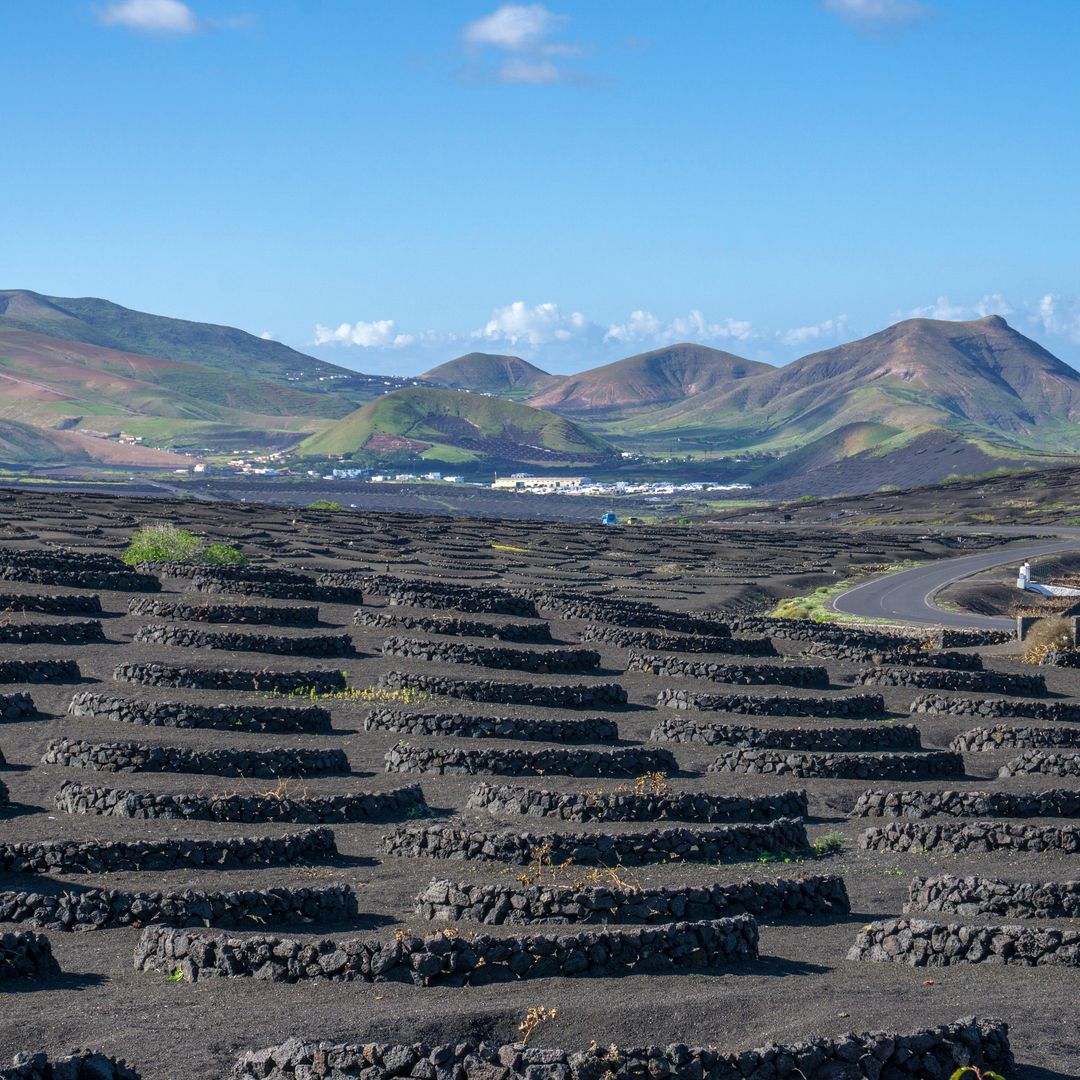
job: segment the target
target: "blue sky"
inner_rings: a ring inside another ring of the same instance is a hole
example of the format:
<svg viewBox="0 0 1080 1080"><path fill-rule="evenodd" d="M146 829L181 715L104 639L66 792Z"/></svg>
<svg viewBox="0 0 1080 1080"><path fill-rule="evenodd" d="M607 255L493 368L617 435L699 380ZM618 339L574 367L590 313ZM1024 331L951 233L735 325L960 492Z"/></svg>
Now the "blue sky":
<svg viewBox="0 0 1080 1080"><path fill-rule="evenodd" d="M570 371L684 338L777 363L867 333L915 312L963 319L993 311L1080 366L1080 77L1075 60L1080 8L1074 0L600 0L510 4L432 0L10 0L4 5L3 126L0 154L4 215L2 285L60 295L99 295L141 310L236 325L361 370L414 373L468 349L518 353L556 371Z"/></svg>

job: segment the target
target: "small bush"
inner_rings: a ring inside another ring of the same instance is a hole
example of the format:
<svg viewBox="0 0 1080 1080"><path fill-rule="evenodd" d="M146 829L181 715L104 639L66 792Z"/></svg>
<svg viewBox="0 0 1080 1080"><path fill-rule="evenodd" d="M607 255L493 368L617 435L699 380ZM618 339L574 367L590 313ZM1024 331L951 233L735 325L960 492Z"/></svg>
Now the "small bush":
<svg viewBox="0 0 1080 1080"><path fill-rule="evenodd" d="M813 848L816 854L820 856L838 853L843 850L843 838L840 833L834 832L823 835L813 842Z"/></svg>
<svg viewBox="0 0 1080 1080"><path fill-rule="evenodd" d="M1072 647L1072 628L1070 619L1058 616L1040 619L1031 626L1024 639L1024 650L1022 659L1026 662L1037 662L1048 652Z"/></svg>
<svg viewBox="0 0 1080 1080"><path fill-rule="evenodd" d="M306 505L306 509L328 511L343 511L345 508L341 503L336 501L323 499L318 499Z"/></svg>
<svg viewBox="0 0 1080 1080"><path fill-rule="evenodd" d="M234 547L218 542L207 544L205 540L172 524L143 526L131 536L128 546L121 557L125 564L133 566L143 562L156 562L205 563L213 565L240 565L246 563L246 558Z"/></svg>
<svg viewBox="0 0 1080 1080"><path fill-rule="evenodd" d="M199 560L214 565L240 565L245 564L247 560L243 554L233 546L218 542L208 543L202 552Z"/></svg>

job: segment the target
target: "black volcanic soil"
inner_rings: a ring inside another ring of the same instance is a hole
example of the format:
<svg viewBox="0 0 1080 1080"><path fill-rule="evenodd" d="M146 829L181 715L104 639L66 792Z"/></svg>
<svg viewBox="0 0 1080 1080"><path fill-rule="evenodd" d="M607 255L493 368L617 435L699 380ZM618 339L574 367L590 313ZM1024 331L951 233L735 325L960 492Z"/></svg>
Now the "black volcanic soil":
<svg viewBox="0 0 1080 1080"><path fill-rule="evenodd" d="M978 873L1029 880L1076 878L1076 861L1060 855L902 856L857 851L855 837L874 820L848 820L843 812L867 786L1028 790L1076 783L1038 778L993 779L1006 754L969 754L967 779L918 785L706 775L719 750L678 745L676 788L752 793L805 786L811 795L810 836L841 832L845 848L839 855L785 864L659 865L625 874L641 884L669 884L823 872L843 874L854 905L850 918L762 926L761 962L718 974L704 972L601 979L550 979L463 989L332 983L281 985L246 979L177 983L131 970L137 929L49 935L64 975L7 990L0 1061L23 1049L61 1053L82 1045L127 1058L147 1080L219 1080L241 1050L278 1043L290 1035L338 1040L457 1041L469 1035L510 1041L529 1006L557 1007L560 1015L535 1036L540 1045L712 1043L725 1050L873 1028L914 1029L974 1013L1008 1019L1017 1056L1030 1080L1077 1075L1080 971L976 965L929 970L847 961L844 955L864 921L900 914L912 873ZM550 585L569 591L649 599L676 610L717 606L781 578L791 588L865 564L966 551L975 541L798 530L628 530L536 523L463 521L395 515L303 514L282 508L22 493L0 500L0 542L4 547L60 545L114 552L139 521L168 520L240 543L252 558L300 568L355 567L445 581ZM383 756L397 736L362 731L364 705L331 701L335 732L319 736L259 735L147 728L65 717L73 686L0 686L0 692L29 689L43 716L0 726L0 745L8 764L0 773L16 807L0 818L4 840L217 836L283 831L296 827L74 817L55 811L51 797L65 779L154 791L264 790L270 784L201 776L98 773L38 764L44 744L54 736L151 741L197 747L284 744L341 747L349 757L353 775L303 782L310 793L395 787L414 778L382 772ZM379 840L393 825L353 824L333 827L343 857L331 865L206 873L71 875L62 882L135 889L236 888L346 881L356 889L363 918L353 927L312 927L311 933L391 935L396 928L426 929L411 909L416 892L434 877L506 881L520 871L489 864L394 858L382 854ZM361 657L333 662L132 644L131 636L144 619L126 615L130 594L102 592L108 644L2 647L2 658L77 658L87 687L148 699L250 702L256 695L155 689L112 682L111 669L122 660L150 660L227 667L340 668L360 688L391 667L511 681L565 682L569 679L381 659L377 650L386 633L351 626L353 606L319 605L324 626L352 633ZM655 693L673 681L624 672L627 650L603 647L603 674L582 680L616 680L627 688L632 706L610 713L626 743L644 742L657 719ZM478 778L423 776L426 799L441 814L458 814ZM550 710L440 700L417 706L452 712L545 716ZM941 747L973 721L920 720L924 747ZM520 782L567 790L611 788L619 782L550 776ZM1061 698L1080 698L1080 671L1047 670L1048 685ZM483 825L549 830L592 827L482 815ZM59 880L5 875L0 888L56 889ZM582 624L553 619L552 635L559 642L576 642ZM897 720L905 716L914 691L884 691ZM53 592L71 589L1 582L0 591ZM851 666L829 663L833 686L840 691ZM987 661L996 670L1021 670L1005 655ZM6 615L8 621L58 621L36 615ZM455 740L468 747L506 744Z"/></svg>

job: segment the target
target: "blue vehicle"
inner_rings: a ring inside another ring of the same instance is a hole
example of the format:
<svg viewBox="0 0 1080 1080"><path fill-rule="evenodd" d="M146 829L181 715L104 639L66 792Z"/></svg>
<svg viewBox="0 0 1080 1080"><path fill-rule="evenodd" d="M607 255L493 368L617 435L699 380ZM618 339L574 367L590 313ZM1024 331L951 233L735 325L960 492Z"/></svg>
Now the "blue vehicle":
<svg viewBox="0 0 1080 1080"><path fill-rule="evenodd" d="M601 517L601 525L617 525L617 518L615 512L607 512Z"/></svg>

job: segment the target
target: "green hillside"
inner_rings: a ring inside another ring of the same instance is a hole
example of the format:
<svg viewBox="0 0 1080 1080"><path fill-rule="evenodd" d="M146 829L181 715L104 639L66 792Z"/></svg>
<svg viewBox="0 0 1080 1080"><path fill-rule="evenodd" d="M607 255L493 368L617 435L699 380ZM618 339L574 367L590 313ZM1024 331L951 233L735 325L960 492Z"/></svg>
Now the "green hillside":
<svg viewBox="0 0 1080 1080"><path fill-rule="evenodd" d="M499 398L440 389L417 387L392 392L360 408L322 432L303 441L297 449L302 456L331 456L365 454L377 456L398 455L433 461L462 462L490 459L549 465L598 462L614 456L615 451L608 443L564 418Z"/></svg>
<svg viewBox="0 0 1080 1080"><path fill-rule="evenodd" d="M424 382L440 387L495 395L512 400L523 400L561 381L561 377L552 375L517 356L472 352L440 365L424 373L420 378Z"/></svg>

